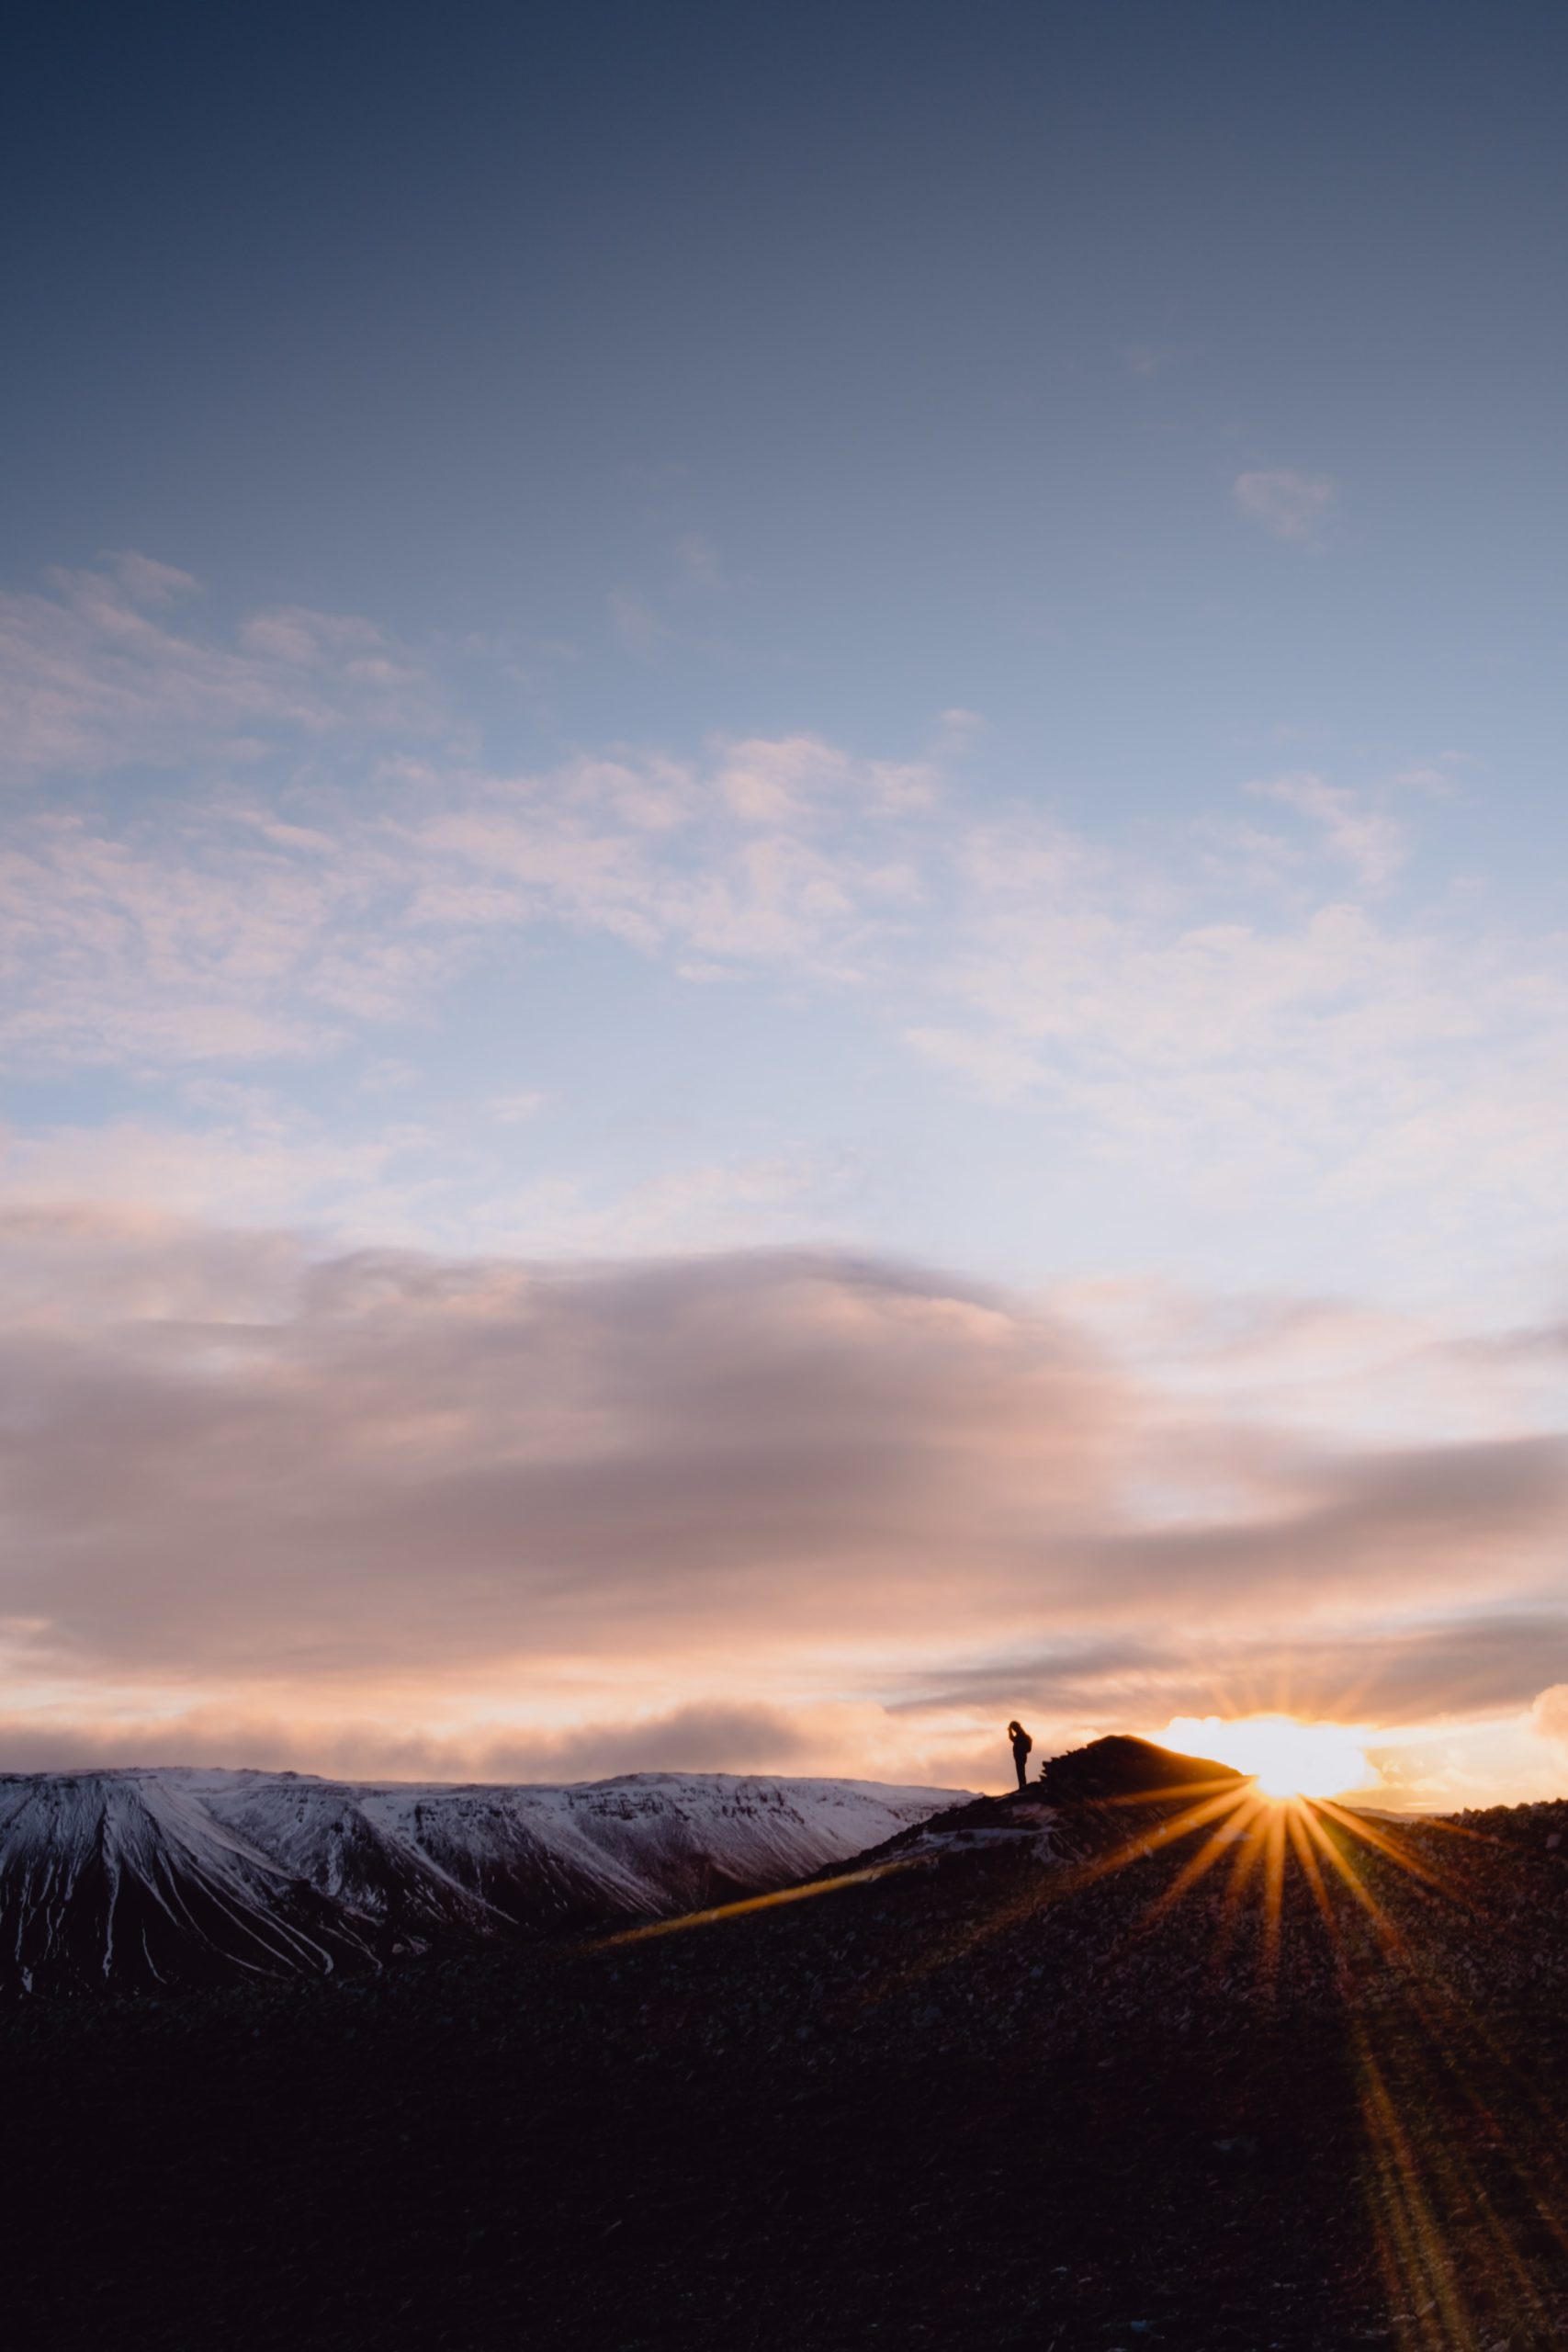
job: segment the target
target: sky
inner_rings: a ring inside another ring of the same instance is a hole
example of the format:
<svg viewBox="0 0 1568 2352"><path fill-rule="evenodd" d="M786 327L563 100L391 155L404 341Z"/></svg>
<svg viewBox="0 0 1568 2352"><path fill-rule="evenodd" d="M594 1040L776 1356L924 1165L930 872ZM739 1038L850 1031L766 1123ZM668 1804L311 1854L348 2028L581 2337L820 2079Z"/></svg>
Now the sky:
<svg viewBox="0 0 1568 2352"><path fill-rule="evenodd" d="M573 1777L631 1769L792 1770L1000 1786L1013 1714L1042 1747L1282 1710L1348 1728L1379 1803L1450 1806L1551 1794L1568 1783L1568 798L1562 790L1568 17L1548 6L931 5L370 6L93 9L26 11L0 98L6 365L0 395L0 1768L178 1760L433 1777Z"/></svg>

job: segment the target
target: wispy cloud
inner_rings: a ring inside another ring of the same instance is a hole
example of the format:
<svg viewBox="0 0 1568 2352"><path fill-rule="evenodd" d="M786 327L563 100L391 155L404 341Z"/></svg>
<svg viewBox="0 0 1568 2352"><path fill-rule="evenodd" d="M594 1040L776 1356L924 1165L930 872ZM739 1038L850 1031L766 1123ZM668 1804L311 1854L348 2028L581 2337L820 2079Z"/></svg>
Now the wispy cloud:
<svg viewBox="0 0 1568 2352"><path fill-rule="evenodd" d="M0 594L0 777L21 783L47 774L96 775L128 766L183 766L195 758L218 758L241 773L256 766L282 743L323 743L353 734L429 736L446 718L428 675L381 631L367 621L290 607L254 615L230 636L175 627L177 612L197 599L197 584L189 576L137 554L107 557L93 570L55 572L49 594Z"/></svg>
<svg viewBox="0 0 1568 2352"><path fill-rule="evenodd" d="M1122 354L1122 361L1129 372L1141 379L1154 379L1165 375L1180 363L1184 354L1181 346L1176 344L1145 342L1124 345Z"/></svg>
<svg viewBox="0 0 1568 2352"><path fill-rule="evenodd" d="M442 989L499 939L542 923L570 925L707 972L774 966L847 978L863 950L919 893L898 829L936 795L941 762L864 759L811 735L721 742L701 762L626 751L512 778L392 759L335 780L318 772L307 792L286 777L137 794L111 821L99 808L22 804L0 841L0 898L7 1001L0 1019L0 1050L14 1067L58 1061L158 1068L320 1056L367 1026L427 1019ZM201 761L200 729L185 747L191 764Z"/></svg>
<svg viewBox="0 0 1568 2352"><path fill-rule="evenodd" d="M1232 483L1232 495L1242 514L1277 537L1305 546L1318 545L1339 503L1339 487L1327 476L1284 469L1257 469L1240 473Z"/></svg>
<svg viewBox="0 0 1568 2352"><path fill-rule="evenodd" d="M919 1053L989 1097L1048 1102L1079 1147L1102 1164L1159 1170L1161 1185L1213 1205L1359 1204L1404 1200L1413 1219L1507 1218L1521 1248L1541 1245L1560 1177L1551 1107L1568 1077L1568 955L1554 935L1492 934L1431 909L1404 919L1324 890L1292 856L1247 875L1243 890L1206 871L1206 855L1145 861L1027 820L975 833L957 863L964 891L908 1038ZM1314 820L1328 854L1350 865L1363 894L1388 880L1402 848L1398 829L1353 796L1297 777L1270 793Z"/></svg>
<svg viewBox="0 0 1568 2352"><path fill-rule="evenodd" d="M605 602L613 633L624 650L640 661L649 661L673 634L659 616L647 594L637 588L621 586L611 591Z"/></svg>
<svg viewBox="0 0 1568 2352"><path fill-rule="evenodd" d="M1350 789L1332 786L1316 774L1294 774L1248 785L1249 792L1294 809L1320 826L1328 846L1348 865L1359 881L1372 890L1386 883L1404 862L1407 852L1404 829L1383 810L1370 807Z"/></svg>
<svg viewBox="0 0 1568 2352"><path fill-rule="evenodd" d="M540 1090L524 1090L505 1092L490 1097L485 1106L491 1116L504 1125L519 1125L536 1117L545 1106L548 1097Z"/></svg>
<svg viewBox="0 0 1568 2352"><path fill-rule="evenodd" d="M851 1168L798 1148L738 1160L684 1162L618 1187L558 1174L482 1194L467 1211L467 1226L491 1248L548 1258L581 1257L604 1261L653 1252L705 1251L779 1243L815 1231Z"/></svg>
<svg viewBox="0 0 1568 2352"><path fill-rule="evenodd" d="M137 1076L300 1064L355 1047L406 1070L440 1030L455 984L554 929L689 978L854 993L908 1067L1056 1116L1084 1169L1159 1167L1164 1190L1201 1211L1268 1198L1280 1214L1404 1203L1415 1224L1483 1217L1533 1248L1561 1194L1556 1111L1568 1073L1568 952L1551 933L1483 928L1473 900L1412 912L1389 889L1407 849L1389 800L1414 771L1355 790L1326 775L1296 771L1245 788L1280 822L1236 826L1234 791L1138 854L1110 836L991 810L961 782L983 741L973 713L941 713L924 747L898 758L846 747L808 729L735 736L683 754L618 745L501 775L463 756L435 663L396 651L369 624L278 609L216 631L183 575L129 558L18 607L46 606L85 666L69 729L31 738L34 757L167 759L167 779L16 797L0 845L1 1047L9 1067L37 1073L96 1065ZM262 706L294 737L242 772L220 746ZM592 1183L556 1199L562 1225L598 1214ZM769 1162L773 1140L716 1153L715 1165Z"/></svg>
<svg viewBox="0 0 1568 2352"><path fill-rule="evenodd" d="M327 839L317 830L274 824L221 803L203 810L183 806L141 811L110 831L77 815L26 816L0 851L0 910L5 920L8 1005L0 1019L0 1043L10 1060L164 1064L275 1060L326 1050L358 1024L384 1020L420 1002L454 965L450 944L396 920L410 886L399 854L360 824Z"/></svg>
<svg viewBox="0 0 1568 2352"><path fill-rule="evenodd" d="M398 1164L425 1157L420 1174L429 1185L429 1133L410 1123L355 1138L323 1130L319 1121L280 1110L265 1097L228 1106L220 1115L160 1124L128 1118L96 1125L61 1126L23 1135L0 1129L0 1204L14 1213L24 1203L40 1214L51 1204L92 1204L107 1216L213 1217L236 1225L269 1224L280 1218L319 1218L331 1228L386 1227L405 1221L416 1177L394 1178ZM456 1182L462 1158L448 1136L444 1152L446 1184Z"/></svg>
<svg viewBox="0 0 1568 2352"><path fill-rule="evenodd" d="M727 594L738 584L727 572L718 550L709 539L693 531L678 537L672 549L678 582L688 588L710 594Z"/></svg>

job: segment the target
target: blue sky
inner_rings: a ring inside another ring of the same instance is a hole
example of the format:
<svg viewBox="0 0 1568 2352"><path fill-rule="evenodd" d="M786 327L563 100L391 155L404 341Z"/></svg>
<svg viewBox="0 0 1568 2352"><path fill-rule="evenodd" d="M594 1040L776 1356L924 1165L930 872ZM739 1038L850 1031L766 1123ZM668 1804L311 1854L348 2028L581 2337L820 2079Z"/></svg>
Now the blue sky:
<svg viewBox="0 0 1568 2352"><path fill-rule="evenodd" d="M389 1708L438 1766L546 1769L606 1712L647 1713L649 1754L981 1774L992 1702L1064 1736L1287 1699L1353 1720L1412 1788L1554 1786L1564 1713L1562 1142L1568 972L1559 903L1564 20L1557 10L984 6L537 8L40 11L22 32L1 141L11 351L1 386L6 1249L30 1339L10 1366L53 1478L23 1485L8 1717L18 1755L176 1736L265 1756L397 1764ZM493 1430L423 1317L511 1313L518 1268L573 1302L528 1378L572 1391L604 1317L655 1319L691 1387L689 1429L608 1385L582 1399L612 1484L658 1440L688 1507L616 1535L567 1518L540 1555L422 1551L381 1586L348 1470L372 1441L351 1412L301 1492L320 1572L280 1634L286 1532L262 1542L217 1648L197 1639L231 1528L268 1485L240 1329L271 1333L266 1396L324 1380L320 1301L370 1253L398 1294L411 1389L376 1425L445 1430L433 1485L461 1512L533 1429L532 1388ZM135 1543L73 1516L104 1422L177 1405L193 1460L215 1381L234 1417L205 1499L124 1463ZM800 1315L833 1357L862 1484L807 1542L778 1498L834 1471L818 1451L762 1475ZM890 1462L930 1442L931 1397L1006 1329L1008 1468L970 1424L922 1523ZM448 1575L473 1590L474 1645L419 1678L399 1646L348 1662L354 1611L415 1622ZM1105 1457L1092 1498L1052 1482L1030 1399L1066 1350ZM734 1342L769 1414L716 1464L693 1367ZM853 1407L906 1352L913 1295L934 1385L863 1430ZM654 1667L595 1632L634 1566L667 1634ZM693 1599L682 1548L726 1496L731 1573ZM141 1543L181 1571L139 1619L120 1590ZM801 1630L826 1559L849 1613ZM1230 1564L1190 1589L1176 1553ZM51 1388L31 1345L78 1366Z"/></svg>

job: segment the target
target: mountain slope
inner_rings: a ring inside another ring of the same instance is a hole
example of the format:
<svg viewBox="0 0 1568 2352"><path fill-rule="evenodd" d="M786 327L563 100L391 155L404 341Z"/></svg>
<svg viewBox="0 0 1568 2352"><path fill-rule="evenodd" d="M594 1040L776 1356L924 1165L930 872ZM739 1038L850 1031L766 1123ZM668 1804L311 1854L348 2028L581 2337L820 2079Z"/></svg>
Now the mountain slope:
<svg viewBox="0 0 1568 2352"><path fill-rule="evenodd" d="M350 1784L288 1773L130 1770L0 1778L0 1991L133 1990L369 1968L407 1951L507 1933L581 1928L658 1917L778 1887L855 1852L949 1804L954 1792L852 1781L643 1773L570 1787Z"/></svg>

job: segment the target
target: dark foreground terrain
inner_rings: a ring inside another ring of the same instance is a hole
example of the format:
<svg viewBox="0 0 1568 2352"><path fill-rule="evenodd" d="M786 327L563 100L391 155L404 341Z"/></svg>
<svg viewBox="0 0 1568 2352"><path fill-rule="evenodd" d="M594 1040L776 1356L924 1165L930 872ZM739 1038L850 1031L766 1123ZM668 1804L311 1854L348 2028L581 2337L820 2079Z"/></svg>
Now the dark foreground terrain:
<svg viewBox="0 0 1568 2352"><path fill-rule="evenodd" d="M892 1869L807 1897L591 1951L547 1946L409 1962L379 1978L152 2001L19 2005L0 2017L8 2344L223 2352L520 2347L1532 2347L1568 2343L1568 1873L1546 1839L1564 1826L1542 1809L1458 1827L1296 1820L1224 1792L1128 1804L1103 1773L967 1812L886 1849ZM1181 1887L1212 1837L1212 1867Z"/></svg>

